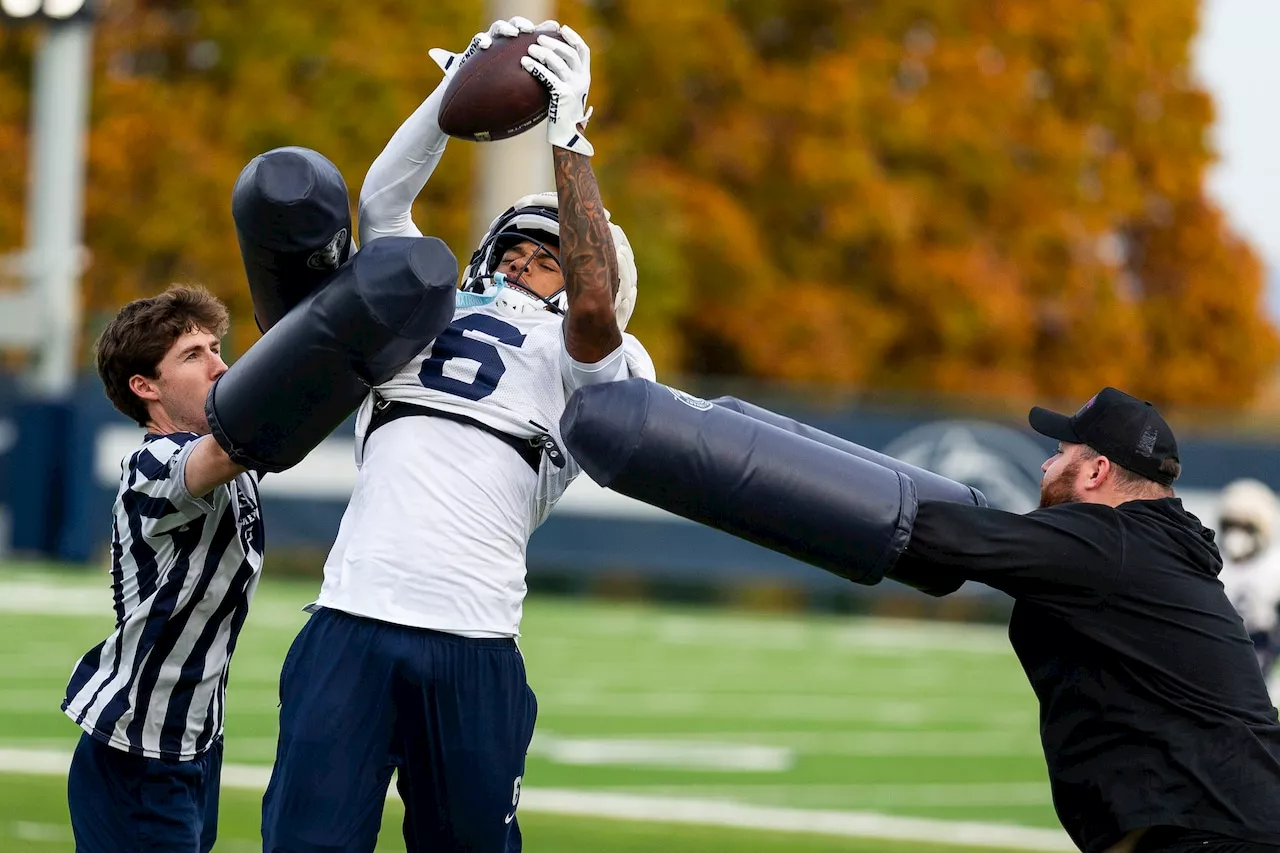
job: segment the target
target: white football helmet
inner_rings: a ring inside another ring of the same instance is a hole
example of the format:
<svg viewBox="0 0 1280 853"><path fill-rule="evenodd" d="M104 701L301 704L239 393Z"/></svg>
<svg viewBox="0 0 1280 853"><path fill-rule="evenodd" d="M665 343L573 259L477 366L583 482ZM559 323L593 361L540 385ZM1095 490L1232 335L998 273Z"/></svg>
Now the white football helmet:
<svg viewBox="0 0 1280 853"><path fill-rule="evenodd" d="M1223 549L1229 558L1237 560L1244 559L1269 547L1274 540L1274 529L1277 516L1280 512L1280 503L1274 491L1265 484L1255 479L1239 479L1226 486L1221 495L1219 510L1219 525L1223 530Z"/></svg>
<svg viewBox="0 0 1280 853"><path fill-rule="evenodd" d="M553 191L524 196L510 208L494 219L463 272L461 290L471 293L491 293L496 286L494 275L505 251L516 242L530 240L540 245L545 242L559 243L558 198ZM620 329L624 330L633 312L637 294L637 272L633 251L625 234L619 226L610 222L609 226L616 252L619 272L619 283L615 304L615 317ZM545 299L508 283L498 294L494 304L512 313L547 310L562 314L567 310L567 292L563 289Z"/></svg>

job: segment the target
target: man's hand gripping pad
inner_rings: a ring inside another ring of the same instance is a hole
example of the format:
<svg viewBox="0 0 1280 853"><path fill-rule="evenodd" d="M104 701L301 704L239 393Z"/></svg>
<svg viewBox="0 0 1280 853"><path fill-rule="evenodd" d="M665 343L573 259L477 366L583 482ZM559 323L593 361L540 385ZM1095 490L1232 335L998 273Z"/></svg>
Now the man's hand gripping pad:
<svg viewBox="0 0 1280 853"><path fill-rule="evenodd" d="M908 543L917 502L915 484L906 475L643 378L583 387L571 396L560 425L568 450L593 480L618 492L783 553L859 583L876 584Z"/></svg>
<svg viewBox="0 0 1280 853"><path fill-rule="evenodd" d="M213 436L235 462L260 471L278 472L295 465L359 407L370 386L387 381L446 329L454 313L458 264L452 252L438 238L387 237L369 244L281 319L219 378L207 396L206 411Z"/></svg>

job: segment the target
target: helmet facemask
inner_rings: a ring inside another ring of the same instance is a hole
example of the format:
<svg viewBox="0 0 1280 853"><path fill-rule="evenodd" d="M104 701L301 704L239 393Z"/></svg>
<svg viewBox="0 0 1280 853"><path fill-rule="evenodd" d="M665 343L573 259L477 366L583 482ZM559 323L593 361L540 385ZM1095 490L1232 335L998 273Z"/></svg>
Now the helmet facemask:
<svg viewBox="0 0 1280 853"><path fill-rule="evenodd" d="M463 272L461 288L464 292L491 296L498 307L516 313L548 310L559 316L567 312L567 291L563 288L549 297L538 296L527 288L513 283L509 276L500 276L503 287L495 276L505 250L518 242L529 241L538 249L555 257L559 266L559 250L549 248L559 243L558 198L553 191L523 197L493 221ZM615 250L619 273L618 290L615 300L615 316L619 329L624 331L635 305L637 289L637 271L631 246L622 230L610 221L609 227ZM536 260L538 251L528 261Z"/></svg>
<svg viewBox="0 0 1280 853"><path fill-rule="evenodd" d="M563 315L567 308L567 295L558 253L558 247L554 248L551 239L554 235L528 230L514 230L497 235L489 261L487 273L481 278L508 288L514 288L524 295L543 303L546 309L554 314ZM562 283L559 289L548 295L543 295L521 282L532 265L542 256L549 258L561 272ZM512 275L497 272L507 251L522 243L532 244L533 249Z"/></svg>
<svg viewBox="0 0 1280 853"><path fill-rule="evenodd" d="M1219 508L1218 530L1221 551L1227 558L1238 562L1250 560L1272 547L1277 516L1280 512L1275 493L1265 484L1255 479L1243 479L1231 482L1222 492Z"/></svg>

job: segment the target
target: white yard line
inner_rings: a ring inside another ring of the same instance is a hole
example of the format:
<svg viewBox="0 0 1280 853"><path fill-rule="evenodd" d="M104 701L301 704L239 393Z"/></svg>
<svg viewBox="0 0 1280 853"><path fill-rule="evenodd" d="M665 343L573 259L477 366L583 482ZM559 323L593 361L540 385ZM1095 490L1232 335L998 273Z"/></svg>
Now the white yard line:
<svg viewBox="0 0 1280 853"><path fill-rule="evenodd" d="M86 581L93 580L93 586L86 583L74 584L46 583L38 581L0 581L0 613L72 617L98 617L109 629L113 615L113 608L110 579L104 575L85 576ZM300 600L296 605L260 599L254 603L249 619L255 627L298 629L308 618L301 608L308 602Z"/></svg>
<svg viewBox="0 0 1280 853"><path fill-rule="evenodd" d="M713 610L705 614L672 615L655 611L586 614L559 627L575 635L600 636L644 635L664 644L740 647L789 650L816 647L830 651L867 651L912 653L922 651L955 652L978 654L1010 654L1005 627L966 623L851 617L845 622L822 617L811 620L804 618L766 618ZM74 578L41 579L31 575L0 580L0 612L111 618L110 579L104 570ZM250 620L278 628L299 625L307 618L300 610L311 599L303 595L296 603L260 595L255 602Z"/></svg>
<svg viewBox="0 0 1280 853"><path fill-rule="evenodd" d="M1065 834L1059 830L986 823L901 817L874 813L781 808L722 801L556 789L527 788L522 793L520 810L532 813L789 832L1029 851L1072 851L1076 849ZM49 750L0 749L0 772L29 775L64 776L71 760L70 752ZM233 764L222 767L223 788L264 791L271 768Z"/></svg>
<svg viewBox="0 0 1280 853"><path fill-rule="evenodd" d="M563 632L593 636L639 636L666 645L724 646L768 650L810 649L841 653L862 651L888 655L914 654L921 651L976 654L1010 654L1006 627L982 624L855 617L846 620L795 618L766 618L720 611L698 614L676 615L653 611L587 614L559 627ZM529 633L536 636L538 618L535 613L529 620Z"/></svg>
<svg viewBox="0 0 1280 853"><path fill-rule="evenodd" d="M0 612L46 615L110 617L112 604L111 593L104 579L102 588L74 587L47 584L6 581L0 583Z"/></svg>
<svg viewBox="0 0 1280 853"><path fill-rule="evenodd" d="M24 841L43 843L71 842L75 839L69 827L63 825L26 821L15 821L11 823L12 830L10 834L15 838Z"/></svg>
<svg viewBox="0 0 1280 853"><path fill-rule="evenodd" d="M545 754L553 760L559 746L600 743L611 744L639 742L671 752L682 750L696 750L712 742L722 750L750 748L786 751L809 755L961 757L1026 756L1038 759L1043 755L1039 741L1034 735L1009 734L1008 730L916 730L906 731L866 730L855 732L724 731L712 735L671 733L645 735L640 741L635 738L617 738L569 739L553 732L535 734L531 751ZM758 759L763 765L772 762L761 754Z"/></svg>
<svg viewBox="0 0 1280 853"><path fill-rule="evenodd" d="M753 720L862 723L903 729L951 724L965 724L970 726L1035 725L1034 711L993 713L989 704L954 702L945 697L928 700L806 694L775 695L711 693L699 691L616 691L596 693L540 688L535 678L535 691L542 706L556 709L557 715L618 718L675 718L695 716L703 720L742 720L746 706Z"/></svg>
<svg viewBox="0 0 1280 853"><path fill-rule="evenodd" d="M854 803L860 808L941 808L1014 807L1043 808L1051 801L1047 782L954 783L891 783L829 784L825 783L708 785L699 783L638 786L608 786L610 793L761 804L767 806L787 806L840 809Z"/></svg>
<svg viewBox="0 0 1280 853"><path fill-rule="evenodd" d="M0 772L28 775L65 775L70 765L71 753L58 750L30 749L13 749L0 749Z"/></svg>
<svg viewBox="0 0 1280 853"><path fill-rule="evenodd" d="M586 766L597 765L651 766L686 770L710 770L744 773L775 773L787 770L793 766L795 758L792 750L778 746L726 743L687 739L569 738L536 733L528 751L557 764Z"/></svg>
<svg viewBox="0 0 1280 853"><path fill-rule="evenodd" d="M720 826L741 829L755 829L936 844L1035 851L1075 851L1075 847L1063 831L997 824L902 817L863 812L824 811L771 807L728 802L531 788L521 797L520 809L533 812L654 822Z"/></svg>
<svg viewBox="0 0 1280 853"><path fill-rule="evenodd" d="M1005 631L988 626L958 625L954 623L935 623L924 625L912 621L897 625L887 620L851 619L849 624L841 625L826 621L781 621L774 623L717 614L711 617L663 617L648 631L657 642L673 645L726 646L743 649L780 650L820 649L824 651L855 652L875 651L886 655L914 655L922 651L973 654L1011 654Z"/></svg>

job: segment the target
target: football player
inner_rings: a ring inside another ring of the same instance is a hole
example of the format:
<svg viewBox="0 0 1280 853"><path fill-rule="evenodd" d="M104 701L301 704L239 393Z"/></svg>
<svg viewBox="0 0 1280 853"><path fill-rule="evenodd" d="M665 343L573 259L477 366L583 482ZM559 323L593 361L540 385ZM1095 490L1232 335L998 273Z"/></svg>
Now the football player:
<svg viewBox="0 0 1280 853"><path fill-rule="evenodd" d="M1269 676L1280 651L1280 553L1275 546L1275 527L1280 505L1273 490L1257 479L1240 479L1229 484L1222 492L1219 510L1219 529L1224 566L1219 577L1230 600L1244 622L1254 644L1264 676ZM1277 685L1269 679L1272 696L1276 699Z"/></svg>
<svg viewBox="0 0 1280 853"><path fill-rule="evenodd" d="M573 30L547 21L537 30L562 34L533 44L521 64L551 90L549 129L557 192L524 197L495 219L465 269L452 325L392 380L374 388L356 418L357 482L325 567L322 591L282 667L279 751L262 810L265 851L373 850L392 770L406 810L403 830L408 851L518 851L521 847L516 810L537 707L517 645L524 595L526 542L580 470L563 450L558 424L570 392L585 385L634 377L654 378L653 364L639 341L624 332L636 295L636 271L629 243L602 205L583 132L590 75L588 47ZM366 176L358 211L362 246L388 235L418 235L409 208L438 162L447 141L438 124L441 94L460 64L498 39L536 30L530 21L515 17L477 36L464 55L432 51L446 78L395 134Z"/></svg>

